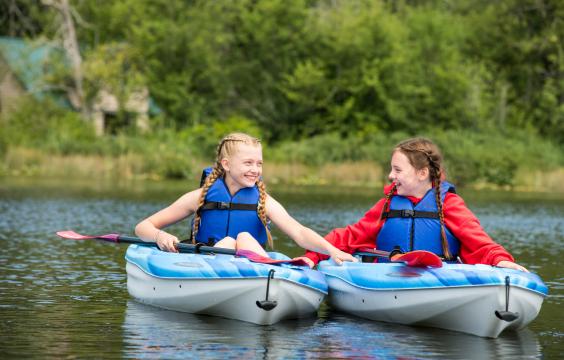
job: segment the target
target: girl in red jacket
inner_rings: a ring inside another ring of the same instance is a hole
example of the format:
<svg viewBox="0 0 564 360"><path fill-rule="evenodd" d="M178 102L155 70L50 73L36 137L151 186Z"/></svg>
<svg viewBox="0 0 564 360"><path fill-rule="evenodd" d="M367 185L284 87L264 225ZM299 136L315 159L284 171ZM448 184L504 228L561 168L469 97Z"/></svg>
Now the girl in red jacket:
<svg viewBox="0 0 564 360"><path fill-rule="evenodd" d="M404 252L415 250L429 250L449 261L459 260L468 264L484 264L527 271L525 268L515 263L513 257L500 245L494 242L484 231L475 215L466 207L462 198L455 193L454 186L445 181L442 156L437 146L426 138L413 138L399 143L392 151L390 179L392 183L384 188L385 197L378 201L357 223L331 231L325 238L336 247L346 252L353 253L358 249L367 247L390 251L398 250ZM311 266L328 257L308 250L305 257Z"/></svg>

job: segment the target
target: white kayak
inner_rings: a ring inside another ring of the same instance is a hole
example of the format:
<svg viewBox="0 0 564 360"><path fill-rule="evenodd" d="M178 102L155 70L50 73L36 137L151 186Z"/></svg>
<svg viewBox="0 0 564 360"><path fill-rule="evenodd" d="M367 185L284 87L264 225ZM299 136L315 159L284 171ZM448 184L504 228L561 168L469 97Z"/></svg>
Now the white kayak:
<svg viewBox="0 0 564 360"><path fill-rule="evenodd" d="M436 327L485 337L496 338L505 329L522 329L536 318L548 291L547 287L537 275L514 270L498 268L485 265L445 264L440 268L417 268L395 263L349 263L339 266L329 260L320 263L317 269L325 274L329 285L329 302L335 309L368 319L402 324Z"/></svg>
<svg viewBox="0 0 564 360"><path fill-rule="evenodd" d="M324 275L305 266L283 265L270 265L252 262L245 258L219 254L211 255L163 252L153 247L130 245L126 253L127 288L131 296L140 302L162 308L190 313L211 315L240 320L262 325L268 325L286 319L310 316L315 313L327 294L327 285ZM278 259L289 259L284 255L277 253L268 253L272 257Z"/></svg>

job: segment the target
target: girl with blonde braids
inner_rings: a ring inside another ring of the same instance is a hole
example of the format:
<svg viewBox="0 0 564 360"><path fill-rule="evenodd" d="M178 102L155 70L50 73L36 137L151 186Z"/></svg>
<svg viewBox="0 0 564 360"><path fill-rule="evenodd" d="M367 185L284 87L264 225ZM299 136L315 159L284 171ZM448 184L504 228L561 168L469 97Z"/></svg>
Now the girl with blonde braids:
<svg viewBox="0 0 564 360"><path fill-rule="evenodd" d="M476 217L466 206L461 197L456 194L454 186L446 181L440 150L432 141L424 138L412 138L399 143L392 151L391 166L389 178L392 183L384 188L385 197L379 201L355 224L332 231L324 238L342 250L353 254L357 248L375 247L381 250L406 252L416 250L427 250L435 253L447 261L461 261L468 264L478 263L527 271L525 268L515 263L513 257L500 245L496 243L485 233ZM305 254L311 266L326 258L320 254L310 251Z"/></svg>
<svg viewBox="0 0 564 360"><path fill-rule="evenodd" d="M279 202L266 193L264 184L261 177L263 161L261 141L244 133L232 133L223 138L218 146L216 162L205 178L202 187L187 193L166 208L161 210L142 221L136 226L135 233L145 241L155 241L163 251L178 252L175 246L179 241L177 237L162 230L167 226L195 214L192 230L192 241L225 248L250 250L263 256L268 256L263 247L268 243L272 249L272 239L267 224L269 219L301 247L330 256L338 263L345 261L357 261L351 255L336 248L312 230L302 225L289 215Z"/></svg>

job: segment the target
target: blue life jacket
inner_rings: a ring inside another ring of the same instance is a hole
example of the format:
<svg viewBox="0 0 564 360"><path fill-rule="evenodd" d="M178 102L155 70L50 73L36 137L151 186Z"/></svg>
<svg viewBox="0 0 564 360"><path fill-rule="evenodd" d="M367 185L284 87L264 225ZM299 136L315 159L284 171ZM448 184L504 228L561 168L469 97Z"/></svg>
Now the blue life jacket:
<svg viewBox="0 0 564 360"><path fill-rule="evenodd" d="M389 210L384 213L385 222L377 237L376 244L379 250L391 251L398 248L403 252L418 250L427 250L444 258L442 246L440 221L436 201L435 189L431 188L416 206L406 197L394 194L391 199ZM445 227L449 250L453 259L459 255L460 241ZM447 182L441 182L440 195L443 202L447 192L455 193L455 187Z"/></svg>
<svg viewBox="0 0 564 360"><path fill-rule="evenodd" d="M218 178L209 188L205 198L204 205L197 210L200 212L200 224L199 229L196 235L196 242L212 245L228 236L236 239L238 234L242 232L248 232L264 247L267 241L267 237L266 230L258 215L257 210L259 199L259 190L257 186L249 187L240 189L237 193L232 196L223 178ZM211 172L212 168L205 168L201 179L204 180Z"/></svg>

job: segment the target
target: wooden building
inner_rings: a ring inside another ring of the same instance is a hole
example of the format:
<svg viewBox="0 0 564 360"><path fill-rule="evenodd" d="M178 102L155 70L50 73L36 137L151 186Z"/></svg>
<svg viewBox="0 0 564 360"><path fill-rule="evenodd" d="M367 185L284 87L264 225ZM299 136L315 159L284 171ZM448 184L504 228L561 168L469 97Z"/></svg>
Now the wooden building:
<svg viewBox="0 0 564 360"><path fill-rule="evenodd" d="M15 108L20 97L30 94L40 100L48 97L64 108L78 110L78 103L72 95L45 82L50 72L50 56L55 52L61 52L59 48L46 44L37 44L17 38L0 37L0 114L4 114ZM124 104L120 104L117 97L109 91L103 90L99 91L93 102L88 108L88 117L93 123L95 130L98 135L114 131L121 126L126 126L131 124L117 124L117 114L121 111L128 114L127 119L135 124L140 130L149 130L149 117L159 114L161 110L151 100L147 88L142 88L137 91L132 92Z"/></svg>

